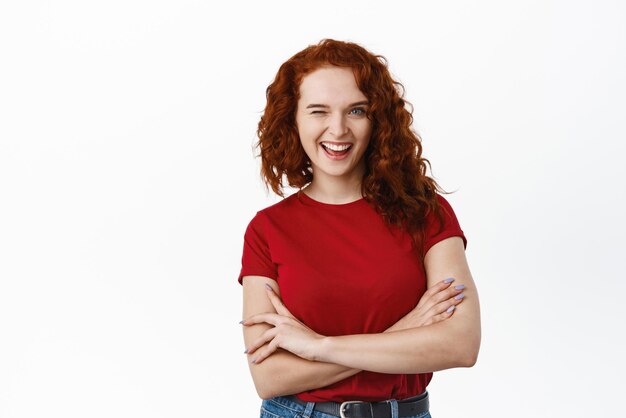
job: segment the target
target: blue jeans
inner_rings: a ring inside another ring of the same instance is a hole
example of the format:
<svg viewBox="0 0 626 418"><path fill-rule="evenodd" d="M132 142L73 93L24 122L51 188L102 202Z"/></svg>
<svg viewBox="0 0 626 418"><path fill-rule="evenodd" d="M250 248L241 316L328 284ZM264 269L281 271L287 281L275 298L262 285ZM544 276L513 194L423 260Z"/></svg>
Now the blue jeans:
<svg viewBox="0 0 626 418"><path fill-rule="evenodd" d="M333 415L331 415L314 410L315 402L310 402L305 406L295 403L283 397L279 396L268 400L263 400L261 407L260 418L337 418ZM392 415L391 418L398 418L397 400L388 400L391 404ZM428 411L406 418L432 418Z"/></svg>

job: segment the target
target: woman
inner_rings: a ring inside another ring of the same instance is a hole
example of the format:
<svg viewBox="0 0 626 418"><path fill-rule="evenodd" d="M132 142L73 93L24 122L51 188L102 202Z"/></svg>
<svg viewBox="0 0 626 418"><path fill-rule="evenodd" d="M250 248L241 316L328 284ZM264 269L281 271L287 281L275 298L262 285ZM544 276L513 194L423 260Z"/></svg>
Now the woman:
<svg viewBox="0 0 626 418"><path fill-rule="evenodd" d="M261 417L430 417L427 388L433 371L475 365L480 345L480 320L478 296L465 256L466 239L448 202L436 191L442 189L426 173L427 160L421 157L421 140L411 128L412 118L402 98L402 85L391 78L384 58L369 52L357 44L326 39L299 52L281 66L273 83L267 89L267 104L258 128L263 180L282 198L283 175L298 192L258 212L246 228L239 282L243 285L244 337L251 373L262 404Z"/></svg>

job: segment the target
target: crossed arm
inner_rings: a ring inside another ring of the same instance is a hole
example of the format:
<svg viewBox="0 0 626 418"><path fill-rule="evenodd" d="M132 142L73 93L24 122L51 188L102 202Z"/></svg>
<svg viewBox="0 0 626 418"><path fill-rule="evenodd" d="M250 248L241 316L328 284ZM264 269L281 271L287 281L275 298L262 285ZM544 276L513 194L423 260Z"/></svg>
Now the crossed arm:
<svg viewBox="0 0 626 418"><path fill-rule="evenodd" d="M386 373L424 373L456 367L470 367L475 364L480 346L480 316L477 290L470 273L461 238L451 237L436 244L427 253L424 261L428 290L416 308L383 333L327 337L316 334L290 315L276 294L265 289L266 282L278 293L275 281L259 276L244 281L244 339L248 352L251 373L259 396L265 400L274 396L291 394L326 386L365 370ZM465 296L463 304L451 297L462 292ZM451 284L441 284L448 276L457 279ZM445 310L453 304L458 306L453 315ZM453 289L458 283L466 286L462 291Z"/></svg>

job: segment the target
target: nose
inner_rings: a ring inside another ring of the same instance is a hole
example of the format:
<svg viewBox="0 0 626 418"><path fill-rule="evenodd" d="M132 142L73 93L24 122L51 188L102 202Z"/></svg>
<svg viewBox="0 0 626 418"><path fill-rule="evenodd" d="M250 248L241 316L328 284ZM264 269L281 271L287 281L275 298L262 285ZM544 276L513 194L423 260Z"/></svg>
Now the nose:
<svg viewBox="0 0 626 418"><path fill-rule="evenodd" d="M344 115L340 114L333 114L329 120L329 133L336 137L341 137L348 133L348 129L347 124Z"/></svg>

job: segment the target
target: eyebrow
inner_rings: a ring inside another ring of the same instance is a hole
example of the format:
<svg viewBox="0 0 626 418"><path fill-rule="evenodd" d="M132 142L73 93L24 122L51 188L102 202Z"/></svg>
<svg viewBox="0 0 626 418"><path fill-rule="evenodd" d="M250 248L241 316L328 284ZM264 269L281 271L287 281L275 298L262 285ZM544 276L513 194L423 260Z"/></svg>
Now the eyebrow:
<svg viewBox="0 0 626 418"><path fill-rule="evenodd" d="M306 107L307 109L312 108L318 107L325 108L329 108L329 106L324 104L310 104ZM367 100L366 101L362 101L353 103L348 106L349 107L351 107L363 105L368 105L369 103Z"/></svg>

